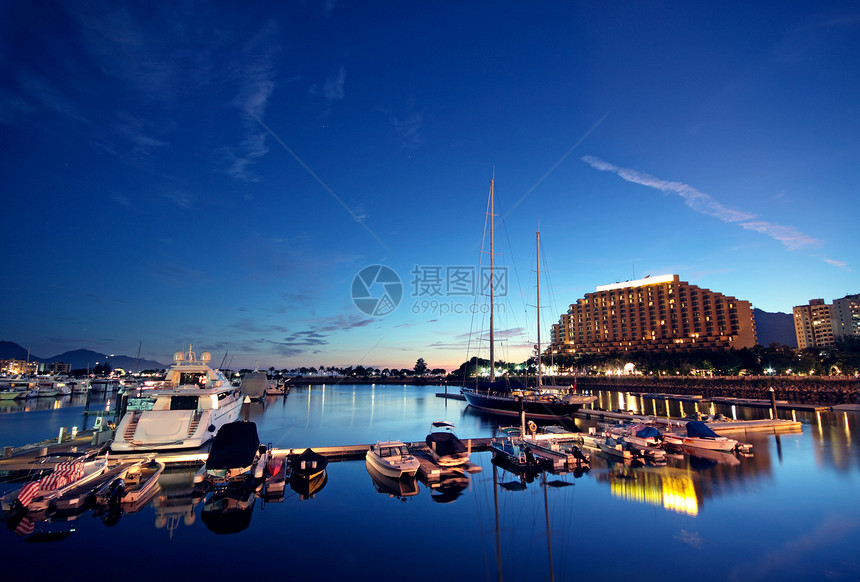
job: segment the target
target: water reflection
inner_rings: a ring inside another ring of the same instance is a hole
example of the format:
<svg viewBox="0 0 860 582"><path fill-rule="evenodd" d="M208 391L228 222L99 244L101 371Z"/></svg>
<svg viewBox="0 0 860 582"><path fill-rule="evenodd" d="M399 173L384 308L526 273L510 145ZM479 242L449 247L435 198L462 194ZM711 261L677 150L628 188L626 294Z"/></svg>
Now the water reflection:
<svg viewBox="0 0 860 582"><path fill-rule="evenodd" d="M321 486L309 485L305 494L293 489L262 511L267 498L194 495L194 467L170 469L159 482L161 487L147 506L123 513L115 528L105 528L98 518L23 523L25 537L12 532L23 524L7 521L4 543L20 558L9 563L14 575L32 575L32 566L45 551L22 541L39 531L40 538L62 540L50 548L60 569L89 548L105 548L105 567L117 573L128 567L127 559L113 549L131 539L142 539L164 561L193 576L187 557L206 544L276 538L311 565L326 564L324 578L401 579L403 574L379 573L378 563L366 557L376 555L380 541L396 539L396 532L408 531L414 547L436 547L441 522L457 569L443 573L453 580L618 579L666 580L692 570L704 580L746 579L745 569L772 555L784 559L786 547L803 549L790 568L780 568L781 561L768 559L767 565L783 577L757 570L758 579L821 579L829 569L847 579L852 567L848 562L860 540L860 522L844 508L856 506L856 482L860 469L858 414L794 410L804 430L793 434L747 434L742 439L753 443L753 456L717 456L685 450L670 455L665 466L613 463L595 453L590 472L522 474L495 466L489 452L473 451L472 461L483 469L482 473L456 474L420 483L377 483L361 460L330 463ZM248 419L256 421L261 441L282 448L370 443L390 438L423 442L429 422L446 418L457 425L461 438L490 437L506 419L472 412L463 402L436 398L434 387L341 386L295 387L289 395L273 397L248 408ZM27 427L42 422L41 433L55 434L56 410L29 414L9 414L0 421L0 431L19 431L12 417L27 418ZM625 394L622 401L627 409L680 411L680 403ZM319 543L336 526L351 540L336 560L330 560L330 545ZM643 562L641 552L618 550L641 547L643 531L648 531L650 547L658 547L673 559ZM281 559L260 565L261 576L283 575ZM441 571L429 569L409 573L414 581L437 580ZM767 410L737 407L737 417L763 418ZM246 575L247 565L226 565L224 575ZM725 555L734 556L731 567L711 568L702 564L724 564ZM586 433L597 421L576 421L577 429ZM611 544L604 541L605 523L613 524ZM40 574L61 576L48 564ZM611 394L609 404L618 408L619 395ZM686 413L695 408L691 402L683 403ZM806 543L821 536L827 543ZM212 532L235 532L223 538ZM320 575L318 570L297 575ZM718 409L729 417L729 407ZM789 419L793 411L780 410ZM81 414L81 406L68 417Z"/></svg>
<svg viewBox="0 0 860 582"><path fill-rule="evenodd" d="M158 479L161 489L160 493L154 497L153 504L155 511L155 528L160 529L166 529L171 540L175 531L181 524L187 527L192 525L196 522L195 508L202 499L202 494L195 489L194 477L199 467L198 464L186 467L171 467L165 470Z"/></svg>
<svg viewBox="0 0 860 582"><path fill-rule="evenodd" d="M227 488L210 493L204 502L201 512L201 519L208 529L218 535L237 533L248 528L251 522L256 501L256 497L253 489L240 486L228 486Z"/></svg>
<svg viewBox="0 0 860 582"><path fill-rule="evenodd" d="M295 472L290 477L290 488L299 495L300 500L306 500L314 498L325 486L328 480L327 470L308 478Z"/></svg>
<svg viewBox="0 0 860 582"><path fill-rule="evenodd" d="M406 501L411 497L416 496L420 490L418 483L418 479L414 476L403 475L399 478L391 477L382 473L373 465L369 462L365 462L366 469L371 478L373 486L377 492L402 501Z"/></svg>
<svg viewBox="0 0 860 582"><path fill-rule="evenodd" d="M435 503L453 503L467 490L470 485L470 477L468 473L455 471L446 472L437 482L429 482L422 478L422 483L430 490L431 498Z"/></svg>

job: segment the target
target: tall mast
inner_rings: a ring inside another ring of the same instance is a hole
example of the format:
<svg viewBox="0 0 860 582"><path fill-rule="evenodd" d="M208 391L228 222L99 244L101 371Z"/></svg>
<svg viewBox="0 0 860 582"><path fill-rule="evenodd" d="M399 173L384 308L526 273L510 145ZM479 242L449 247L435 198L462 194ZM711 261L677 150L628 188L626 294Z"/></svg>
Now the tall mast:
<svg viewBox="0 0 860 582"><path fill-rule="evenodd" d="M495 382L495 376L494 339L494 215L494 179L492 177L490 191L490 279L489 283L490 287L490 335L489 340L490 346L489 350L490 364L490 382Z"/></svg>
<svg viewBox="0 0 860 582"><path fill-rule="evenodd" d="M541 344L540 333L541 329L540 318L540 232L536 231L536 248L537 266L536 270L537 278L537 301L536 305L537 309L537 364L536 385L538 388L542 385L541 372Z"/></svg>

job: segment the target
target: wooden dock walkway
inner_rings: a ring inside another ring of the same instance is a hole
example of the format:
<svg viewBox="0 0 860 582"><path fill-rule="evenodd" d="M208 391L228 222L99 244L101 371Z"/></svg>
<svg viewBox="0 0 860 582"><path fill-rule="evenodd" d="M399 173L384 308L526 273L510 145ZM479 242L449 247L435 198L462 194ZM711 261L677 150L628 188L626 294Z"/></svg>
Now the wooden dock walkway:
<svg viewBox="0 0 860 582"><path fill-rule="evenodd" d="M309 448L333 461L364 458L365 454L370 449L371 444L324 446L320 447L275 448L271 449L274 456L287 456L300 454L307 448ZM462 439L464 443L472 452L479 452L488 450L492 438L474 438L472 439ZM425 442L421 441L415 442L403 442L411 451L421 451L427 448Z"/></svg>
<svg viewBox="0 0 860 582"><path fill-rule="evenodd" d="M771 404L770 400L762 399L750 399L722 397L712 397L710 401L716 403L731 405L764 408L771 408ZM793 403L783 400L776 400L777 409L797 410L801 411L822 412L831 410L834 407L821 405L797 403Z"/></svg>
<svg viewBox="0 0 860 582"><path fill-rule="evenodd" d="M759 420L728 420L709 422L708 426L717 433L736 432L771 432L776 433L801 431L802 424L798 421L783 419L763 419ZM688 420L682 419L661 417L646 415L590 409L582 409L575 413L575 417L588 420L600 420L629 421L647 423L652 423L665 426L674 425L685 425Z"/></svg>

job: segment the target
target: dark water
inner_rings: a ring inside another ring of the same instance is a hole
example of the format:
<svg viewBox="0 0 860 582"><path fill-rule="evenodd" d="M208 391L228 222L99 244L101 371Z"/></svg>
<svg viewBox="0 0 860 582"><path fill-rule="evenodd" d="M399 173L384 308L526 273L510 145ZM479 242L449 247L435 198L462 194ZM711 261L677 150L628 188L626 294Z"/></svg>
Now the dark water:
<svg viewBox="0 0 860 582"><path fill-rule="evenodd" d="M54 530L64 529L69 535L54 543L31 543L4 528L0 533L0 554L7 579L37 575L39 579L88 580L95 576L128 580L183 579L206 576L276 579L310 576L325 580L682 580L857 580L860 575L860 431L857 413L784 413L804 422L802 433L747 435L741 439L754 444L754 455L707 458L677 456L664 467L617 465L593 455L592 469L583 475L538 475L529 483L492 465L489 453L474 453L471 459L483 469L445 492L420 484L417 495L400 497L378 492L362 461L329 463L327 484L309 500L289 489L281 503L255 501L248 526L237 533L222 535L190 496L191 470L164 475L160 496L136 513L124 515L111 527L88 511L71 522L48 524ZM475 413L462 402L434 397L437 387L389 386L296 387L286 398L274 398L249 410L262 440L280 448L366 443L393 438L408 441L423 440L432 421L445 419L456 423L461 438L492 436L494 428L511 421ZM0 443L8 445L54 435L60 427L80 423L84 403L69 401L67 408L0 414ZM666 403L646 401L627 395L600 393L603 407L665 412ZM715 410L742 418L767 418L765 409ZM668 402L669 410L677 415L679 402ZM576 421L583 431L590 423Z"/></svg>

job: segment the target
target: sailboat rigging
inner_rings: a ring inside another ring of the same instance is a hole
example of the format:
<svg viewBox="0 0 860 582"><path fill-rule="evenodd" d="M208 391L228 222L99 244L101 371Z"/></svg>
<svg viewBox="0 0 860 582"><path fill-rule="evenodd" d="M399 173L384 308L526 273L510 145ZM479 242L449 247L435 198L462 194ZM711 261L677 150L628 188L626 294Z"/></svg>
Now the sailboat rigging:
<svg viewBox="0 0 860 582"><path fill-rule="evenodd" d="M501 381L496 381L494 347L494 209L494 179L491 179L489 197L490 253L490 321L490 381L484 388L477 383L462 389L462 393L470 406L482 411L509 416L519 416L522 412L526 418L555 420L569 417L584 405L595 401L597 397L576 394L574 390L556 386L542 386L540 367L540 345L539 232L538 239L538 368L537 385L533 390L523 386L516 386L506 378Z"/></svg>

